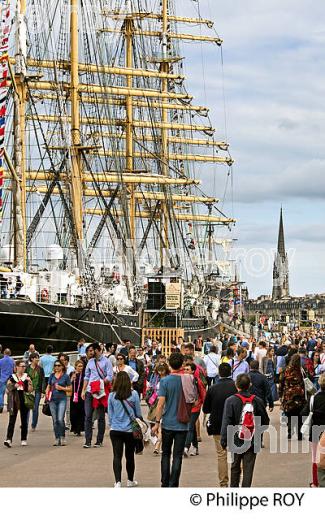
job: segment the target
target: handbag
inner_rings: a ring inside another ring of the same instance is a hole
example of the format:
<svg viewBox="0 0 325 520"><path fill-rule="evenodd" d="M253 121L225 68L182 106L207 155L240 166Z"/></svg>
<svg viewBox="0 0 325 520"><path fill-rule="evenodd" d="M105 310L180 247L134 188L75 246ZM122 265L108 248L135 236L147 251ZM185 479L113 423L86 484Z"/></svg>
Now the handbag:
<svg viewBox="0 0 325 520"><path fill-rule="evenodd" d="M312 424L313 411L314 401L314 395L312 395L310 399L309 409L310 409L309 415L307 417L303 423L303 424L300 431L302 435L305 439L309 439L310 432Z"/></svg>
<svg viewBox="0 0 325 520"><path fill-rule="evenodd" d="M143 440L143 434L141 424L143 422L134 416L132 417L125 404L122 400L121 403L125 411L129 417L131 422L131 426L133 437L136 440Z"/></svg>
<svg viewBox="0 0 325 520"><path fill-rule="evenodd" d="M51 412L49 402L47 401L45 401L42 408L42 413L47 416L51 416Z"/></svg>
<svg viewBox="0 0 325 520"><path fill-rule="evenodd" d="M34 409L35 401L35 396L33 393L29 392L24 392L24 402L25 406L28 410L32 410Z"/></svg>
<svg viewBox="0 0 325 520"><path fill-rule="evenodd" d="M303 368L301 369L305 390L305 394L306 396L310 395L314 395L317 391L311 380L306 375L306 373Z"/></svg>

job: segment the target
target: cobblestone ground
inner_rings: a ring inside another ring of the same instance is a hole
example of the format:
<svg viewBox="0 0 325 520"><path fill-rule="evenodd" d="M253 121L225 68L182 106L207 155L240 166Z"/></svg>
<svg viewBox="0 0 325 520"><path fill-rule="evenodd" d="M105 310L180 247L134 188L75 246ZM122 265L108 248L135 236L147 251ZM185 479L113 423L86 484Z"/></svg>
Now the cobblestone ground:
<svg viewBox="0 0 325 520"><path fill-rule="evenodd" d="M66 447L52 447L53 439L51 419L40 414L39 426L36 432L29 434L27 447L20 447L20 433L18 420L12 449L3 446L8 418L7 412L0 415L0 487L112 487L114 482L112 467L112 453L110 441L106 431L105 444L101 449L82 449L83 439L68 435ZM301 453L303 448L308 450L308 444L292 440L288 445L290 452L282 444L282 450L287 453L270 453L270 440L268 434L265 434L265 447L257 459L253 483L257 487L308 487L310 480L310 453ZM181 478L181 487L218 487L217 466L213 440L207 436L202 427L202 441L200 445L200 455L184 459ZM144 454L136 457L136 477L141 487L160 487L160 457L152 455L153 447L146 448ZM272 425L279 431L279 409L277 406L271 416ZM122 482L126 481L125 469Z"/></svg>

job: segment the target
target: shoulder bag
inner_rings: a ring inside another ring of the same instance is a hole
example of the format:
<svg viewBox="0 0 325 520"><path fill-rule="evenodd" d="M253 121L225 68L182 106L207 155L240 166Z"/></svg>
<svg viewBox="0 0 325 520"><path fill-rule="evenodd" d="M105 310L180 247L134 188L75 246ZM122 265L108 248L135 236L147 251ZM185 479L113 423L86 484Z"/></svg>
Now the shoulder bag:
<svg viewBox="0 0 325 520"><path fill-rule="evenodd" d="M34 409L35 401L35 396L33 393L29 392L24 392L24 402L25 406L28 410L32 410Z"/></svg>
<svg viewBox="0 0 325 520"><path fill-rule="evenodd" d="M310 409L308 417L304 421L300 431L302 435L305 439L309 439L310 432L312 424L313 411L314 401L314 395L312 395L310 399L309 409Z"/></svg>
<svg viewBox="0 0 325 520"><path fill-rule="evenodd" d="M45 401L42 408L42 413L47 416L51 416L51 412L49 402L47 401Z"/></svg>
<svg viewBox="0 0 325 520"><path fill-rule="evenodd" d="M134 439L138 441L139 440L143 441L143 435L147 430L148 428L145 422L135 416L132 416L125 405L124 401L120 401L123 407L131 422L131 426L133 437ZM133 407L127 400L126 402L133 408Z"/></svg>
<svg viewBox="0 0 325 520"><path fill-rule="evenodd" d="M309 395L314 395L317 391L311 380L307 376L305 371L302 367L301 370L301 371L303 379L305 391L306 398Z"/></svg>

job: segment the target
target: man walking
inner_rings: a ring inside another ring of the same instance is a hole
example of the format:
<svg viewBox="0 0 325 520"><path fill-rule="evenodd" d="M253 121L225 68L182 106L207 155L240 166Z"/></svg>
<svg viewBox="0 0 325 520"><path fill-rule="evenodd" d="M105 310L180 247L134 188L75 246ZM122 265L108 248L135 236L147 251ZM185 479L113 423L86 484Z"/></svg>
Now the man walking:
<svg viewBox="0 0 325 520"><path fill-rule="evenodd" d="M209 435L213 435L217 456L219 481L220 487L228 487L229 480L228 473L227 452L222 447L220 442L221 438L221 430L224 405L227 398L235 394L237 390L234 382L231 377L231 366L227 363L221 363L219 366L219 379L216 384L215 384L209 388L203 405L203 412L206 414L210 414L208 432Z"/></svg>
<svg viewBox="0 0 325 520"><path fill-rule="evenodd" d="M263 401L258 397L251 394L249 390L251 383L249 376L246 374L240 374L236 380L236 386L238 393L230 397L226 401L223 416L221 432L221 446L225 449L227 448L232 455L231 476L230 487L239 487L241 474L242 472L242 487L251 487L255 463L257 454L260 450L261 444L261 435L266 430L269 423L269 419ZM249 405L252 405L252 411L250 411Z"/></svg>
<svg viewBox="0 0 325 520"><path fill-rule="evenodd" d="M246 373L246 375L249 371L249 365L247 361L246 360L247 354L247 350L244 348L239 347L237 351L236 357L234 359L232 370L232 377L235 382L236 378L241 374Z"/></svg>
<svg viewBox="0 0 325 520"><path fill-rule="evenodd" d="M81 396L85 401L85 441L84 448L90 448L92 440L93 414L94 404L96 404L98 424L97 440L94 447L101 447L103 442L105 431L105 410L107 406L107 398L109 387L113 377L113 369L111 361L102 354L101 347L98 343L94 343L87 348L93 347L94 351L94 358L89 359L85 373L84 384Z"/></svg>
<svg viewBox="0 0 325 520"><path fill-rule="evenodd" d="M259 371L259 361L253 360L250 364L250 370L249 375L251 382L250 393L255 395L260 398L263 402L265 406L269 405L269 411L272 412L274 407L274 402L271 390L271 388L266 376Z"/></svg>
<svg viewBox="0 0 325 520"><path fill-rule="evenodd" d="M3 353L3 357L0 361L0 413L4 412L3 411L4 405L4 398L7 382L13 373L15 368L15 364L14 360L10 357L11 353L10 349L5 349Z"/></svg>
<svg viewBox="0 0 325 520"><path fill-rule="evenodd" d="M162 487L178 487L181 471L183 454L188 430L189 430L190 410L189 413L188 422L181 422L178 414L180 401L184 396L187 405L193 405L197 398L197 392L193 376L189 374L183 374L182 368L184 357L181 353L172 353L169 359L169 364L171 368L171 374L160 380L159 397L156 414L156 422L152 430L153 435L158 432L160 423L162 418L162 448L161 471L161 481ZM172 466L170 466L172 448L173 450L173 457Z"/></svg>

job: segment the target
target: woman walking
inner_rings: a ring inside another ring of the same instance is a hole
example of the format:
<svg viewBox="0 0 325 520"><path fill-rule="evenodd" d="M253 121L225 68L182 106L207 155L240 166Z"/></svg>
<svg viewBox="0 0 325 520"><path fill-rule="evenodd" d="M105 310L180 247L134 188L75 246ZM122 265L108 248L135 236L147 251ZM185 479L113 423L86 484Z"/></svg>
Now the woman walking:
<svg viewBox="0 0 325 520"><path fill-rule="evenodd" d="M66 446L65 431L65 425L64 418L66 410L68 396L70 397L72 390L72 386L70 378L66 373L66 369L65 364L61 361L57 360L54 365L54 373L51 374L46 391L46 397L49 402L52 417L55 440L54 446Z"/></svg>
<svg viewBox="0 0 325 520"><path fill-rule="evenodd" d="M275 352L273 347L268 347L266 356L262 360L262 373L267 377L271 390L274 403L279 399L277 388L275 380L276 369Z"/></svg>
<svg viewBox="0 0 325 520"><path fill-rule="evenodd" d="M121 487L122 475L122 461L124 446L125 448L126 468L128 480L127 481L127 487L134 487L139 484L134 480L135 466L135 442L132 431L132 420L137 417L142 418L139 396L135 390L132 390L130 378L126 371L119 371L113 385L113 391L109 394L108 409L108 413L110 428L110 436L112 444L114 457L113 462L113 469L115 477L115 482L114 487Z"/></svg>
<svg viewBox="0 0 325 520"><path fill-rule="evenodd" d="M126 364L126 357L122 354L118 353L116 357L117 363L117 364L113 369L115 375L122 371L127 373L132 383L133 383L137 382L139 378L139 374L130 366Z"/></svg>
<svg viewBox="0 0 325 520"><path fill-rule="evenodd" d="M21 446L27 446L28 424L28 409L25 403L25 394L33 391L32 381L25 372L26 364L24 361L16 361L16 373L12 374L7 383L8 399L8 412L10 414L6 440L4 441L4 445L9 448L11 448L17 416L20 411L21 427Z"/></svg>
<svg viewBox="0 0 325 520"><path fill-rule="evenodd" d="M321 364L320 357L320 352L316 351L314 351L311 357L313 365L314 371L313 383L316 389L319 390L320 386L319 385L319 380L320 376L324 371L325 366Z"/></svg>
<svg viewBox="0 0 325 520"><path fill-rule="evenodd" d="M320 391L310 398L303 409L301 414L304 418L308 416L311 411L312 413L311 427L310 429L309 440L311 444L312 452L312 482L310 483L310 487L319 487L317 461L317 451L320 438L325 429L325 374L322 374L319 378Z"/></svg>
<svg viewBox="0 0 325 520"><path fill-rule="evenodd" d="M83 361L79 360L75 364L75 372L71 375L72 389L72 394L70 400L70 410L71 432L78 436L81 436L81 432L84 432L85 417L84 402L81 396L83 386L85 371L85 365Z"/></svg>
<svg viewBox="0 0 325 520"><path fill-rule="evenodd" d="M302 435L300 430L302 425L302 419L301 412L306 402L304 382L302 374L300 357L299 354L293 354L287 367L280 375L279 394L281 401L282 408L287 419L288 439L291 439L294 428L297 432L298 440L302 440Z"/></svg>

